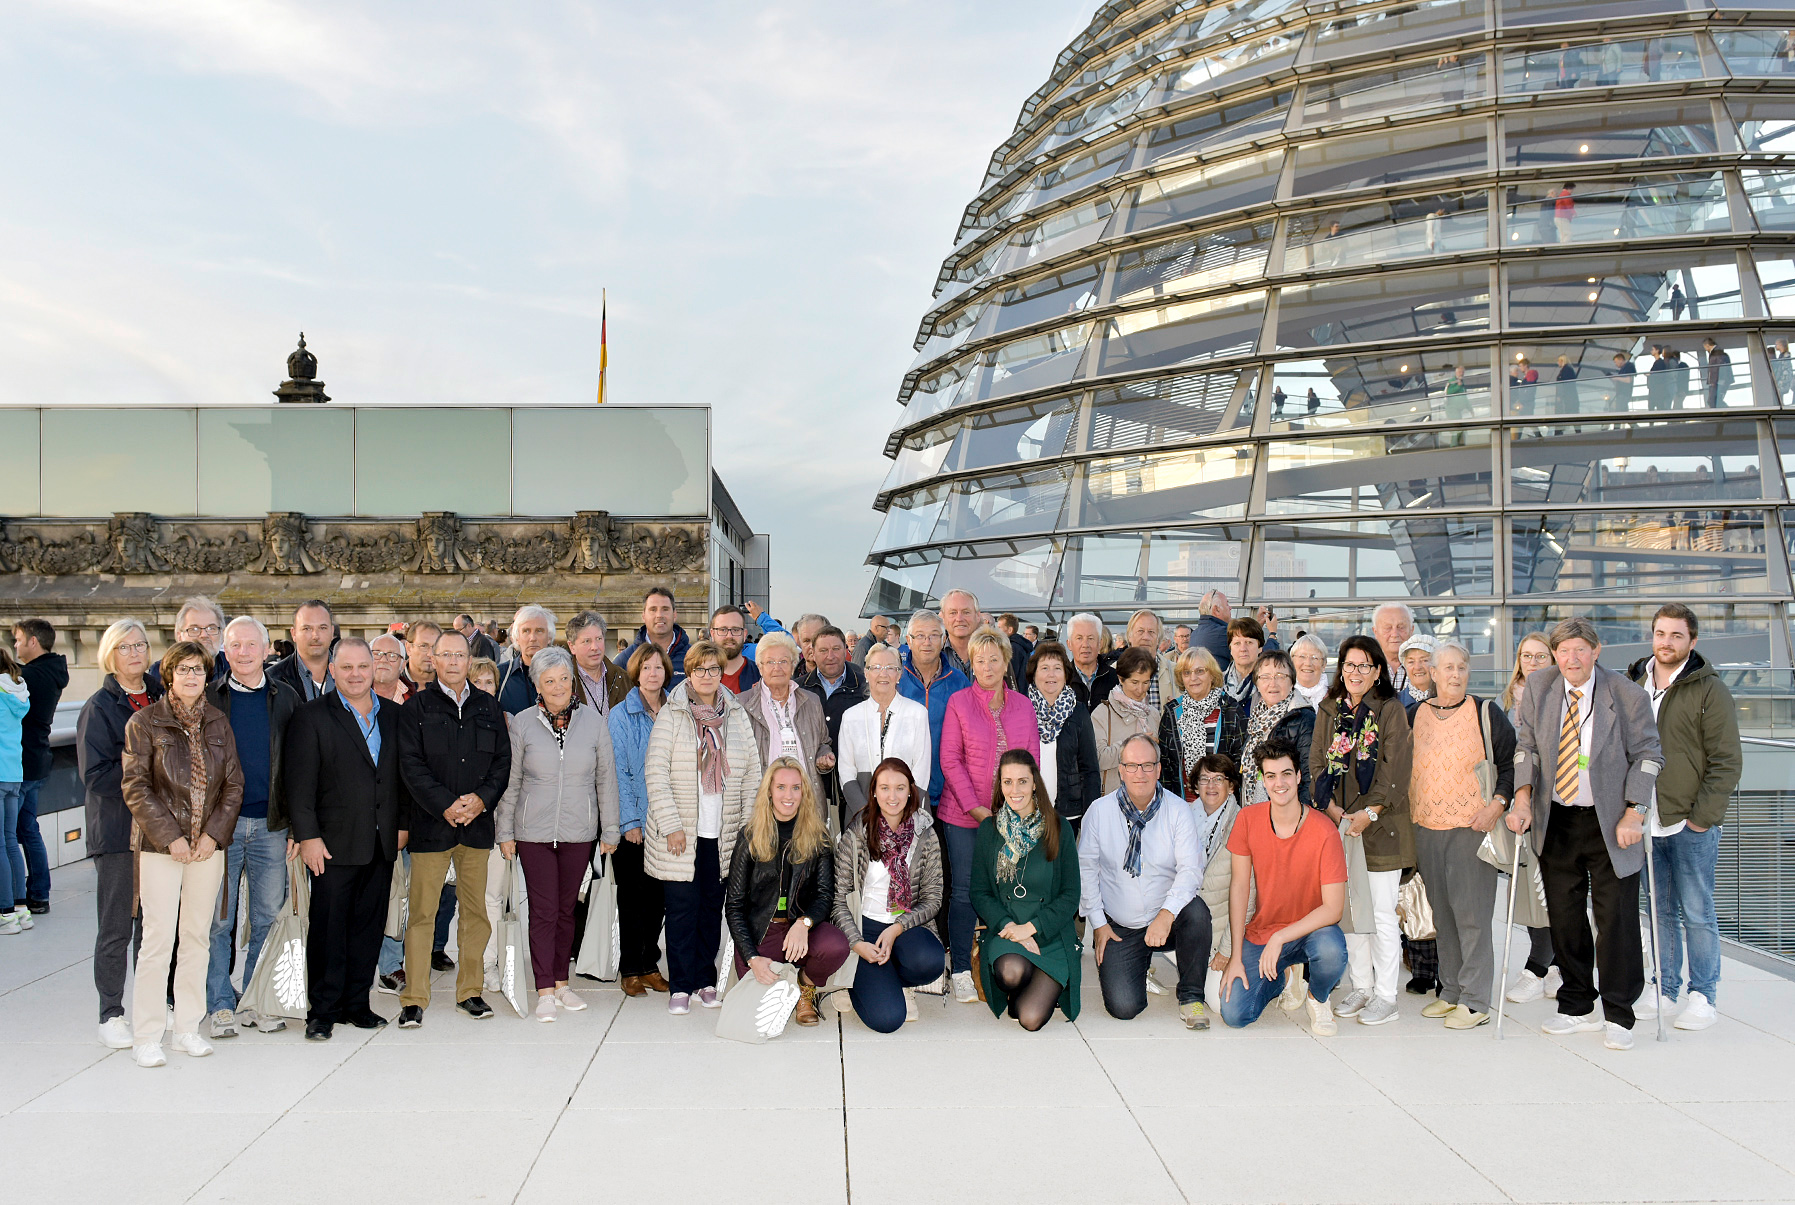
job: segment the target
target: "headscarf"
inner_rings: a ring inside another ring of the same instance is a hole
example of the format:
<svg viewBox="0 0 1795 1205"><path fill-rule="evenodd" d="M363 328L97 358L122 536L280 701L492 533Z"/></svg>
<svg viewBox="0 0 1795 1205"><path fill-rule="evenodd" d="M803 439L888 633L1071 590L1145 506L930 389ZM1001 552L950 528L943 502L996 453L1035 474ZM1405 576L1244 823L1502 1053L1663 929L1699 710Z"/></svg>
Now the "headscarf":
<svg viewBox="0 0 1795 1205"><path fill-rule="evenodd" d="M725 780L730 772L726 749L726 735L724 731L726 700L720 689L715 704L708 706L688 697L688 703L697 727L700 788L704 794L719 795L723 792Z"/></svg>
<svg viewBox="0 0 1795 1205"><path fill-rule="evenodd" d="M1253 756L1256 750L1298 702L1298 696L1293 692L1278 704L1265 704L1261 696L1260 705L1254 709L1248 720L1241 753L1242 799L1248 802L1258 802L1254 794L1259 784L1260 776Z"/></svg>
<svg viewBox="0 0 1795 1205"><path fill-rule="evenodd" d="M205 717L205 704L203 696L189 709L170 693L169 698L171 713L188 741L190 771L188 788L190 801L187 839L190 846L196 843L203 826L208 778L208 771L203 729Z"/></svg>
<svg viewBox="0 0 1795 1205"><path fill-rule="evenodd" d="M1326 772L1313 783L1313 795L1317 806L1324 808L1334 801L1336 785L1343 782L1348 768L1352 769L1361 795L1369 790L1374 776L1379 750L1378 740L1379 730L1375 716L1368 702L1363 701L1349 710L1345 708L1346 699L1340 699L1341 711L1334 736L1327 749Z"/></svg>
<svg viewBox="0 0 1795 1205"><path fill-rule="evenodd" d="M1143 811L1129 799L1125 788L1118 792L1118 805L1123 818L1128 827L1128 840L1124 860L1124 868L1133 878L1141 875L1142 842L1146 825L1157 815L1166 797L1163 786L1156 782L1153 802Z"/></svg>
<svg viewBox="0 0 1795 1205"><path fill-rule="evenodd" d="M912 887L908 858L916 834L916 813L912 812L895 830L891 827L881 811L875 821L882 858L890 879L888 891L888 911L895 913L908 910L913 902Z"/></svg>
<svg viewBox="0 0 1795 1205"><path fill-rule="evenodd" d="M1177 721L1183 752L1182 776L1186 776L1199 760L1208 753L1207 716L1218 711L1226 694L1222 687L1216 686L1200 699L1196 699L1187 692L1175 702Z"/></svg>
<svg viewBox="0 0 1795 1205"><path fill-rule="evenodd" d="M1004 843L996 862L995 877L998 882L1010 882L1017 879L1021 862L1034 849L1044 830L1043 814L1037 806L1025 819L1006 803L999 805L996 815L997 830Z"/></svg>
<svg viewBox="0 0 1795 1205"><path fill-rule="evenodd" d="M1061 727L1068 718L1077 701L1075 693L1068 687L1063 687L1055 701L1049 703L1042 692L1037 687L1030 685L1029 696L1034 706L1040 732L1040 739L1043 744L1057 741Z"/></svg>

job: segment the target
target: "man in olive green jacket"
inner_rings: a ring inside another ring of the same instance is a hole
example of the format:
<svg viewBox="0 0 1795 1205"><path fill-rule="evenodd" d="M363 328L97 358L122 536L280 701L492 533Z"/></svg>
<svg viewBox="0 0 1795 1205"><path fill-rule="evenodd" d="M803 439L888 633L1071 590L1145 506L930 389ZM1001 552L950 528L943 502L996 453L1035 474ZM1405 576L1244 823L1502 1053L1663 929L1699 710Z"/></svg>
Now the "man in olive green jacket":
<svg viewBox="0 0 1795 1205"><path fill-rule="evenodd" d="M1676 1028L1695 1031L1713 1025L1721 959L1714 891L1720 833L1731 794L1741 778L1742 752L1733 697L1716 672L1695 649L1698 619L1687 607L1673 603L1660 608L1652 621L1652 656L1630 666L1629 676L1648 692L1658 727L1664 762L1657 784L1652 854L1656 882L1660 956L1660 999L1648 988L1634 1012L1651 1017L1653 1007L1676 1013ZM1689 992L1678 1012L1684 938L1688 944Z"/></svg>

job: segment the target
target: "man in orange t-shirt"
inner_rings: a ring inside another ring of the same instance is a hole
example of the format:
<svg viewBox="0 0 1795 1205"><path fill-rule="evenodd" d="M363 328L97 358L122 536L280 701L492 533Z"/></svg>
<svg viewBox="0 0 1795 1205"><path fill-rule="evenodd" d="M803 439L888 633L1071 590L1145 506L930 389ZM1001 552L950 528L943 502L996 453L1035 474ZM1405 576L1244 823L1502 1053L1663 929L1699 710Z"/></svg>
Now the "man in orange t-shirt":
<svg viewBox="0 0 1795 1205"><path fill-rule="evenodd" d="M1347 948L1339 925L1345 904L1347 868L1339 832L1323 816L1300 804L1297 751L1284 741L1265 741L1254 754L1269 801L1241 809L1227 843L1232 859L1229 909L1233 948L1220 990L1223 1023L1234 1029L1253 1023L1281 990L1287 968L1303 960L1308 962L1310 1027L1317 1036L1331 1036L1338 1029L1328 999L1347 969ZM1256 886L1257 910L1248 921L1248 903Z"/></svg>

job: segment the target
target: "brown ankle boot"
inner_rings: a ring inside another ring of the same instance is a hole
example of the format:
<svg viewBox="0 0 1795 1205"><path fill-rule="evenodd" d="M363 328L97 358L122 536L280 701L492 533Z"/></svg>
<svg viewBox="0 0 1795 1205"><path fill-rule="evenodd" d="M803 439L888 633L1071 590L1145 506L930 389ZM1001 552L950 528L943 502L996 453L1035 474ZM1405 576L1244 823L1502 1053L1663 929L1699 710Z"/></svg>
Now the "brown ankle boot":
<svg viewBox="0 0 1795 1205"><path fill-rule="evenodd" d="M670 985L657 969L639 977L641 984L647 988L654 991L664 993L670 992Z"/></svg>
<svg viewBox="0 0 1795 1205"><path fill-rule="evenodd" d="M796 1023L802 1026L816 1026L820 1019L815 1003L816 988L806 982L800 984L801 994L793 1018Z"/></svg>
<svg viewBox="0 0 1795 1205"><path fill-rule="evenodd" d="M631 975L623 977L621 988L626 996L637 997L645 995L647 990L640 976Z"/></svg>

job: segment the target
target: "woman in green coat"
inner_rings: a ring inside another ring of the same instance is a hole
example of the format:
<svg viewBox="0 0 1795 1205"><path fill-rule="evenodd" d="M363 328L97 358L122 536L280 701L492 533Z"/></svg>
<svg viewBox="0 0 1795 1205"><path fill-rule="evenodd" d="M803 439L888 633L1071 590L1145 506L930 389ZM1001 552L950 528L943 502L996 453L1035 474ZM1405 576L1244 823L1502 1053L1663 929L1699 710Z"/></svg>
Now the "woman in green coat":
<svg viewBox="0 0 1795 1205"><path fill-rule="evenodd" d="M1057 1005L1070 1021L1079 1015L1081 946L1073 925L1080 897L1078 854L1071 825L1056 814L1034 758L1026 750L1010 749L999 760L993 811L978 827L972 871L971 896L976 912L987 928L981 944L981 970L987 1002L996 1016L1008 1011L1026 1030L1037 1031L1045 1025Z"/></svg>

